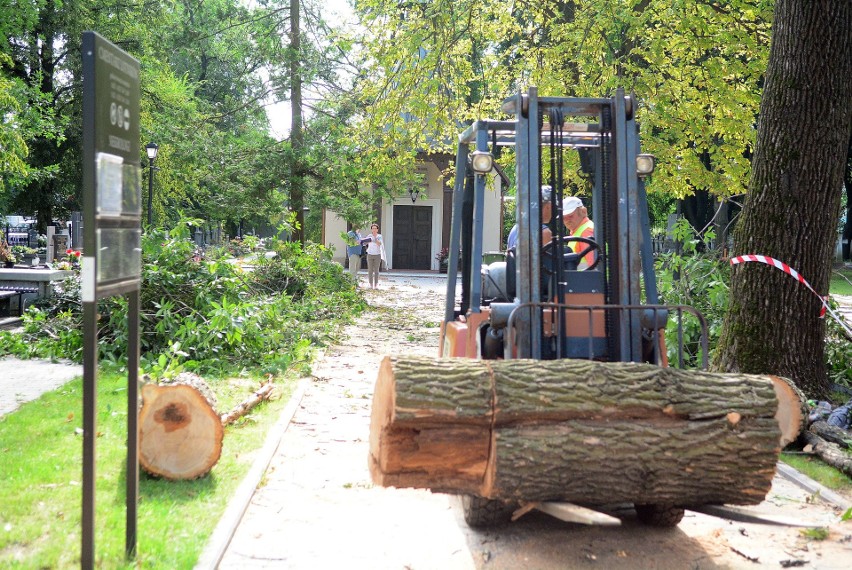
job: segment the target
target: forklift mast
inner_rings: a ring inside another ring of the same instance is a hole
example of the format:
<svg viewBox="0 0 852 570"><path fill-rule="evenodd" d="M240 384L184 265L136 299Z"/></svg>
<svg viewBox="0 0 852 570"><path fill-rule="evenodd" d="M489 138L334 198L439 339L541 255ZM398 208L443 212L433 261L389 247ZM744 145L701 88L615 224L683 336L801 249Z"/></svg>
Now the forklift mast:
<svg viewBox="0 0 852 570"><path fill-rule="evenodd" d="M646 194L641 176L653 170L653 157L641 154L633 98L619 88L610 98L539 97L535 86L504 101L502 110L515 118L506 121L478 120L460 134L457 150L448 267L461 267L461 304L456 306L457 273L449 270L444 324L483 311L483 240L485 179L492 166L487 160L499 146L514 146L516 161L516 211L519 237L516 251L510 251L506 271L512 297L488 304L491 326L507 325L505 358L554 358L543 347L543 335L547 327L545 305L562 302L578 291L599 295L602 302L595 306L605 322L604 346L593 348L589 339L589 356L610 361L635 362L648 361L647 350L643 354L642 335L664 329L669 311L658 304ZM582 271L563 268L561 261L571 250L564 240L568 234L562 223L562 199L566 197L562 173L562 156L565 151L578 152L582 170L592 181L591 209L600 260L594 270ZM552 262L547 270L541 244L541 187L544 183L552 186ZM583 357L568 346L558 349L555 357ZM550 160L549 177L544 178L542 163L545 154ZM588 319L591 324L593 308L587 307ZM550 289L541 285L549 279Z"/></svg>

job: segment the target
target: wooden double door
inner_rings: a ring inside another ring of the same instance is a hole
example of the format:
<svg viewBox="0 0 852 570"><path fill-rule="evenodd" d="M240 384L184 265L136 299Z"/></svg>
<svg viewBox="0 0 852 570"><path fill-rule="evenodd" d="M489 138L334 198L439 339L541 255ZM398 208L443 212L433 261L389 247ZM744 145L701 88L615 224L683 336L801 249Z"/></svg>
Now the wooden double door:
<svg viewBox="0 0 852 570"><path fill-rule="evenodd" d="M393 211L393 249L392 268L397 269L419 269L426 270L431 269L432 217L432 206L402 205L395 205Z"/></svg>

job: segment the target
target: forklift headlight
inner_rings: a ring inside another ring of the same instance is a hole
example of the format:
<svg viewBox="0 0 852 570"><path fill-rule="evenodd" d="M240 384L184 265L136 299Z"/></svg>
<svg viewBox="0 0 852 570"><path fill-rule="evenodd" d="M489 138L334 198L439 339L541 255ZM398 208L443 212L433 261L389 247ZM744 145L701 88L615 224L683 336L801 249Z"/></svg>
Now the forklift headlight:
<svg viewBox="0 0 852 570"><path fill-rule="evenodd" d="M493 157L489 152L483 151L475 151L471 153L471 164L472 170L478 174L485 174L491 171L493 166Z"/></svg>
<svg viewBox="0 0 852 570"><path fill-rule="evenodd" d="M653 172L655 168L655 157L650 154L640 154L636 156L636 169L638 177L643 177L647 176Z"/></svg>

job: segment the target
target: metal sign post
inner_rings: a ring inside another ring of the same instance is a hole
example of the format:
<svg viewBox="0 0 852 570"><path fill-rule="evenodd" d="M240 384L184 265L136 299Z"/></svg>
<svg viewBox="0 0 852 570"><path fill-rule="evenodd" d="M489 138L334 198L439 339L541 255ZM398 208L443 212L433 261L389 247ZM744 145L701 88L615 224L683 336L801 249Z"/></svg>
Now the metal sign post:
<svg viewBox="0 0 852 570"><path fill-rule="evenodd" d="M89 31L82 34L83 92L83 219L82 298L84 323L82 534L81 567L93 569L95 557L94 535L95 525L96 437L98 343L97 332L97 300L116 295L128 295L128 415L126 489L126 555L135 557L138 492L138 390L141 260L141 181L139 148L140 134L140 93L138 61L96 33Z"/></svg>

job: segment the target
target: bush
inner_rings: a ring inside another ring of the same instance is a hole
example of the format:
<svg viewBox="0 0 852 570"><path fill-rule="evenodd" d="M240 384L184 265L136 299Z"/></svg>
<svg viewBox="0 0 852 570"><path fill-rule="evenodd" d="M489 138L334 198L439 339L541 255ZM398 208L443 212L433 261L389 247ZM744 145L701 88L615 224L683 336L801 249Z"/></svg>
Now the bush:
<svg viewBox="0 0 852 570"><path fill-rule="evenodd" d="M310 246L304 252L299 244L276 242L272 260L260 255L256 269L244 269L225 253L201 256L190 239L188 220L167 233L154 231L144 235L141 302L141 357L143 369L158 376L169 375L185 369L206 373L258 366L264 373L277 373L303 357L310 344L321 343L338 322L363 308L363 300L324 247ZM82 358L82 310L79 276L73 276L58 286L53 297L40 301L25 314L23 335L16 338L8 333L0 336L0 351L22 355L69 358L79 362ZM127 349L127 301L125 297L113 297L99 301L99 352L101 360L125 363Z"/></svg>
<svg viewBox="0 0 852 570"><path fill-rule="evenodd" d="M843 328L832 317L827 316L825 347L825 356L830 382L846 388L852 388L852 339L847 337ZM835 314L837 306L834 301L830 301L830 305ZM849 397L845 396L844 401Z"/></svg>
<svg viewBox="0 0 852 570"><path fill-rule="evenodd" d="M712 351L718 341L728 304L730 267L727 259L721 258L721 254L706 247L707 243L715 237L712 231L706 231L702 241L686 219L680 219L673 229L674 239L681 243L682 254L670 253L662 254L658 260L658 281L661 302L672 305L688 305L698 310L706 319L708 331L708 345ZM683 338L684 352L682 362L678 354L678 335L676 315L672 314L666 332L666 344L669 361L673 366L698 367L701 361L701 328L698 320L684 313L683 328ZM712 360L711 355L707 355L708 361Z"/></svg>

